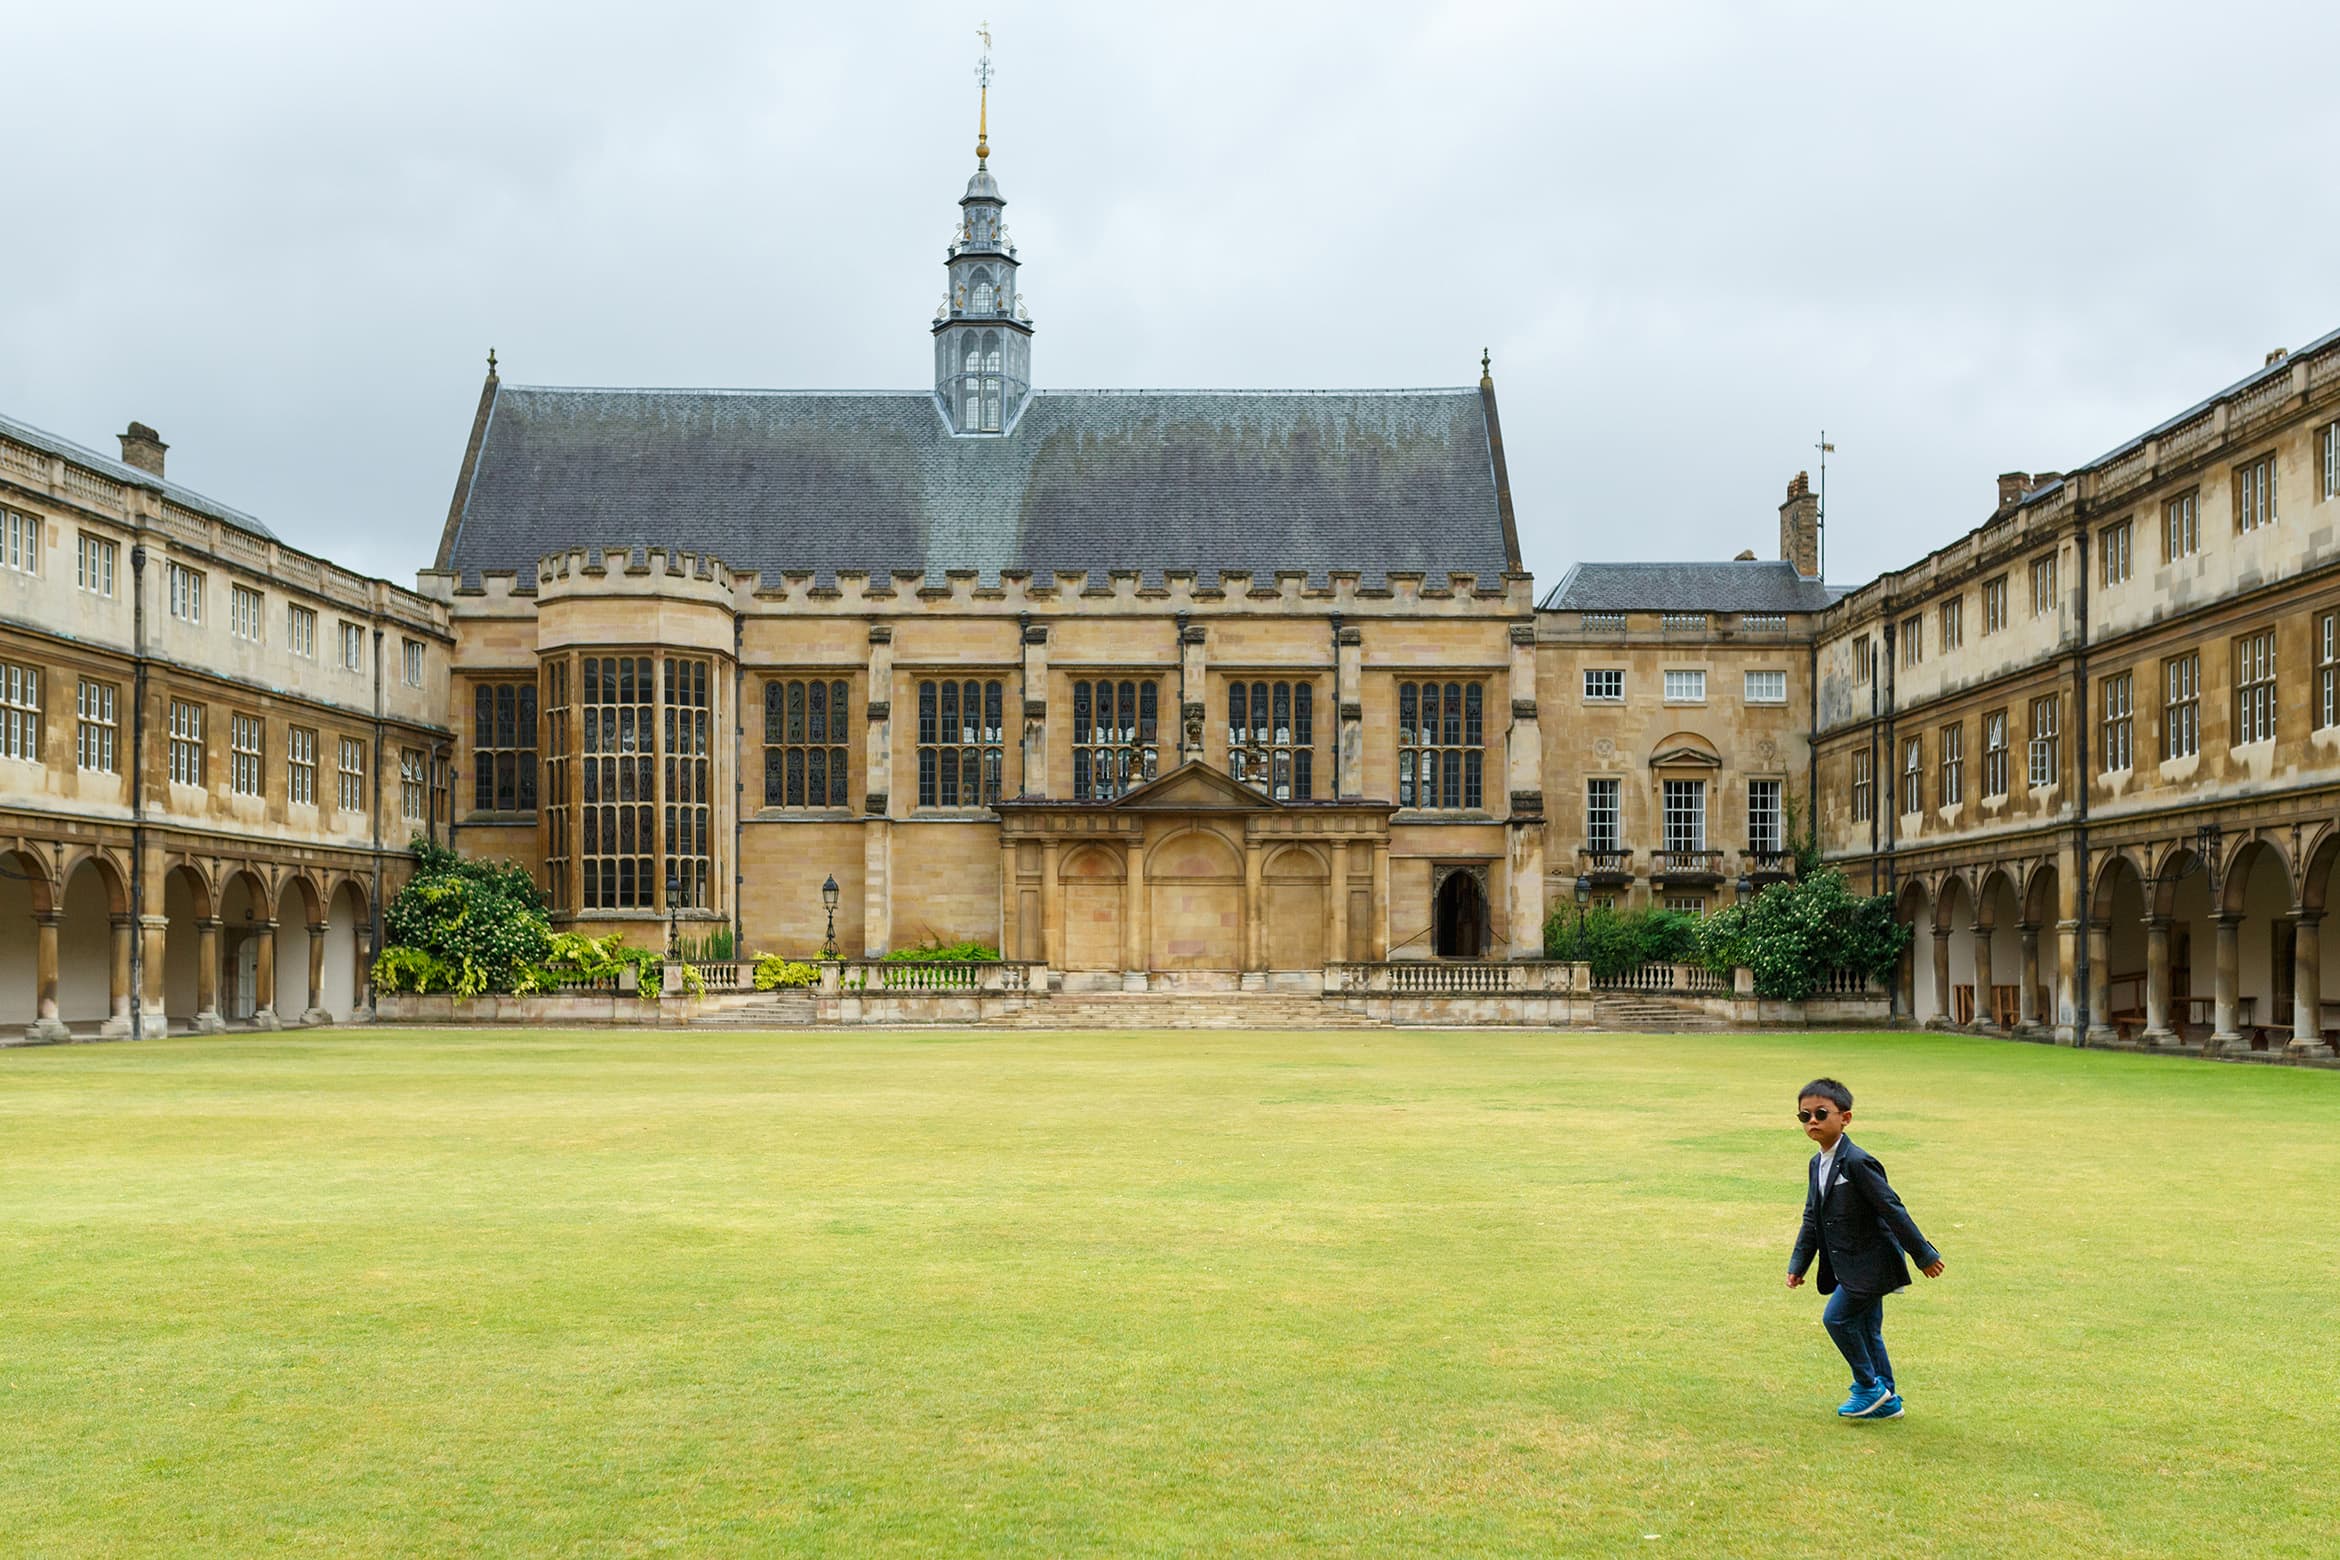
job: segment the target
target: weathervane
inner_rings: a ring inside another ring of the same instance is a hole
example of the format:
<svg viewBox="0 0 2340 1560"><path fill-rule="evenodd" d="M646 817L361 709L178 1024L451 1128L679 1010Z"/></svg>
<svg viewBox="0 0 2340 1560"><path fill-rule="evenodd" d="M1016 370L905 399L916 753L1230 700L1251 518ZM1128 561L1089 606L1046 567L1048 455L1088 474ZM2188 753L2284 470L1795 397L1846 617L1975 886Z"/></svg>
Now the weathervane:
<svg viewBox="0 0 2340 1560"><path fill-rule="evenodd" d="M982 44L982 52L976 70L979 86L979 132L977 150L980 168L987 165L988 148L987 135L987 92L993 69L990 53L992 45L991 31L987 19L978 27L978 36Z"/></svg>
<svg viewBox="0 0 2340 1560"><path fill-rule="evenodd" d="M1836 446L1829 441L1824 429L1816 446L1820 456L1819 464L1820 474L1819 501L1816 522L1816 564L1823 578L1825 574L1826 476L1828 455L1835 452Z"/></svg>

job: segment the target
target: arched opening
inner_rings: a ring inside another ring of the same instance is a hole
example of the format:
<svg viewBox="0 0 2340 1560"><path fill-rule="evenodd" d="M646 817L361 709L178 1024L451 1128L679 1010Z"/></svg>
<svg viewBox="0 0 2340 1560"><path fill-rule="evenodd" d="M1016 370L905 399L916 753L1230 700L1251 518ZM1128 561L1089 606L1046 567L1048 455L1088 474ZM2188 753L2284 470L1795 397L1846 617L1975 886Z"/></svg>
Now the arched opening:
<svg viewBox="0 0 2340 1560"><path fill-rule="evenodd" d="M1000 431L1003 425L1000 339L997 332L987 331L982 337L983 363L981 386L982 404L982 428L986 431Z"/></svg>
<svg viewBox="0 0 2340 1560"><path fill-rule="evenodd" d="M217 957L216 932L208 939L213 966L206 980L203 965L206 939L204 926L211 918L213 906L209 887L194 869L183 864L169 869L164 878L164 910L167 920L164 939L164 1005L168 1024L183 1030L197 1029L199 1017L210 1010L216 999Z"/></svg>
<svg viewBox="0 0 2340 1560"><path fill-rule="evenodd" d="M2154 902L2159 913L2167 918L2171 1022L2173 1033L2184 1042L2197 1043L2207 1038L2214 1023L2215 939L2208 871L2202 859L2189 850L2178 850L2164 861L2155 885Z"/></svg>
<svg viewBox="0 0 2340 1560"><path fill-rule="evenodd" d="M1454 870L1440 883L1434 899L1433 950L1441 958L1477 959L1484 957L1489 938L1489 900L1474 871Z"/></svg>
<svg viewBox="0 0 2340 1560"><path fill-rule="evenodd" d="M263 979L273 977L275 946L265 885L249 870L237 870L228 879L220 892L220 1011L227 1022L275 1024L271 994L263 989Z"/></svg>
<svg viewBox="0 0 2340 1560"><path fill-rule="evenodd" d="M2101 958L2103 967L2092 976L2104 1006L2091 1014L2094 1025L2112 1030L2124 1040L2136 1037L2147 1027L2149 966L2146 899L2142 877L2126 856L2114 855L2104 863L2091 899L2092 918L2101 931L2099 947L2092 949L2092 959Z"/></svg>
<svg viewBox="0 0 2340 1560"><path fill-rule="evenodd" d="M1935 929L1945 953L1937 957L1937 974L1943 978L1948 999L1948 1020L1956 1027L1974 1026L1981 1010L1975 985L1975 901L1963 877L1953 873L1944 878L1938 899Z"/></svg>
<svg viewBox="0 0 2340 1560"><path fill-rule="evenodd" d="M1904 884L1897 901L1895 918L1912 932L1903 954L1896 987L1903 1017L1922 1022L1941 1012L1935 988L1930 928L1932 920L1931 897L1923 880L1912 878Z"/></svg>
<svg viewBox="0 0 2340 1560"><path fill-rule="evenodd" d="M2072 1024L2077 995L2070 989L2069 973L2058 925L2064 917L2060 874L2056 866L2044 862L2033 869L2023 885L2022 936L2031 951L2025 962L2024 982L2029 988L2031 1023L2037 1027L2058 1028Z"/></svg>
<svg viewBox="0 0 2340 1560"><path fill-rule="evenodd" d="M2020 989L2022 977L2022 951L2019 902L2008 872L1994 869L1986 877L1978 902L1978 923L1983 929L1976 934L1975 951L1979 1021L1998 1031L2012 1031L2021 1025Z"/></svg>
<svg viewBox="0 0 2340 1560"><path fill-rule="evenodd" d="M2288 1041L2295 998L2295 923L2292 918L2293 898L2288 870L2280 854L2267 842L2253 839L2236 851L2223 886L2226 910L2241 917L2235 928L2237 1032L2247 1037L2253 1050L2280 1049Z"/></svg>
<svg viewBox="0 0 2340 1560"><path fill-rule="evenodd" d="M26 853L0 851L0 1026L12 1031L32 1026L39 1016L38 950L40 926L36 918L53 903L47 878L39 862Z"/></svg>
<svg viewBox="0 0 2340 1560"><path fill-rule="evenodd" d="M313 884L303 875L290 874L280 892L276 920L276 1012L281 1022L324 1022L326 1017L318 1001L321 974L323 906Z"/></svg>
<svg viewBox="0 0 2340 1560"><path fill-rule="evenodd" d="M118 871L106 859L92 854L70 869L62 898L63 918L59 931L58 1001L61 1020L89 1032L128 1034L129 1021L129 923L126 891Z"/></svg>
<svg viewBox="0 0 2340 1560"><path fill-rule="evenodd" d="M344 879L334 891L329 906L319 1006L336 1022L349 1022L363 1007L365 984L365 938L369 919L361 890L354 882Z"/></svg>

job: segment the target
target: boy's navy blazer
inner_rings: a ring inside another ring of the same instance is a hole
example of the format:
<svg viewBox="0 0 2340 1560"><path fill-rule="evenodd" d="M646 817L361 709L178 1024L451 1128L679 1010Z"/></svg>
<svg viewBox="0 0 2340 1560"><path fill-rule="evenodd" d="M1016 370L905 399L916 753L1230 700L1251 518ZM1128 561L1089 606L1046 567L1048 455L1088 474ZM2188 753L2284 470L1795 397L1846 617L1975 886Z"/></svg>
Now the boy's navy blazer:
<svg viewBox="0 0 2340 1560"><path fill-rule="evenodd" d="M1789 1271L1801 1275L1817 1254L1819 1261L1818 1290L1825 1295L1841 1286L1856 1293L1880 1295L1909 1286L1911 1279L1904 1252L1917 1256L1921 1267L1939 1260L1939 1253L1925 1240L1886 1178L1882 1164L1846 1137L1839 1138L1829 1187L1821 1188L1816 1179L1821 1156L1815 1152L1807 1168L1807 1200Z"/></svg>

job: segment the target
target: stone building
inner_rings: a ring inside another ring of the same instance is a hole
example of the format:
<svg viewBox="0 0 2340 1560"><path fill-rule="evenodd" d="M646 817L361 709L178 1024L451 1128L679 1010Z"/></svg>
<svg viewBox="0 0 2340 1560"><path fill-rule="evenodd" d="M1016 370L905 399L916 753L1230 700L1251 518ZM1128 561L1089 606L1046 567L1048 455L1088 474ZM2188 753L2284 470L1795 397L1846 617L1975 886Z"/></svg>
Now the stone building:
<svg viewBox="0 0 2340 1560"><path fill-rule="evenodd" d="M730 926L746 949L811 951L830 934L822 888L837 885L836 944L846 955L968 939L1049 964L1076 987L1318 986L1328 960L1537 953L1545 882L1534 600L1520 557L1491 378L1453 389L1344 392L1058 391L1031 387L1032 322L999 187L980 146L947 250L931 384L899 393L583 390L505 384L491 362L435 564L422 581L454 632L455 840L536 868L563 923L653 941Z"/></svg>
<svg viewBox="0 0 2340 1560"><path fill-rule="evenodd" d="M2340 957L2319 932L2340 851L2340 546L2340 332L2293 353L2272 353L2259 371L2072 472L2003 475L1996 510L1968 535L1851 593L1820 614L1817 655L1820 833L1828 854L1898 901L1919 935L1899 993L1902 1009L1925 1021L2101 1040L2125 1034L2155 1044L2328 1054Z"/></svg>
<svg viewBox="0 0 2340 1560"><path fill-rule="evenodd" d="M128 1036L247 1023L346 1018L362 1008L378 906L403 876L407 840L431 827L431 799L446 770L449 628L437 603L283 545L258 520L166 480L164 444L151 428L132 422L117 460L0 418L0 1021L43 1039L90 1032Z"/></svg>
<svg viewBox="0 0 2340 1560"><path fill-rule="evenodd" d="M1817 505L1801 475L1782 509L1781 557L1759 562L1750 552L1723 563L1579 563L1566 572L1537 614L1539 704L1559 716L1544 723L1545 853L1558 899L1618 907L1648 904L1699 914L1790 874L1805 801L1810 797L1811 652L1816 615L1833 597L1817 578Z"/></svg>

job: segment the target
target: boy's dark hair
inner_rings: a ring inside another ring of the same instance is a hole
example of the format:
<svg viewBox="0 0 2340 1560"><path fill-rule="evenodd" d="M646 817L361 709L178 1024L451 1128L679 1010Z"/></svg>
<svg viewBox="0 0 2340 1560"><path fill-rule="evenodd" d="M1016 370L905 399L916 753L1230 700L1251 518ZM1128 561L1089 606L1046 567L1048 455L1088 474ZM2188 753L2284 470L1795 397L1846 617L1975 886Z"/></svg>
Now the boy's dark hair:
<svg viewBox="0 0 2340 1560"><path fill-rule="evenodd" d="M1797 1098L1816 1097L1825 1099L1841 1111L1849 1111L1853 1105L1853 1096L1847 1087L1835 1079L1823 1077L1813 1080L1798 1091Z"/></svg>

